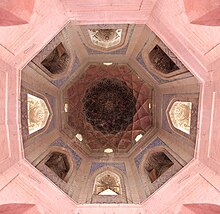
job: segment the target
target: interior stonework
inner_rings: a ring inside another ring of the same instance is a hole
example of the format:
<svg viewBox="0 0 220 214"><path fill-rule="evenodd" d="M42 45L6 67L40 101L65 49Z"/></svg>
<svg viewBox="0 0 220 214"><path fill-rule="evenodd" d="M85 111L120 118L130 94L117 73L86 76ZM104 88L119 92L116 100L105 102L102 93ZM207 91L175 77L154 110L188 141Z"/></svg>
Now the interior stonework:
<svg viewBox="0 0 220 214"><path fill-rule="evenodd" d="M125 64L115 64L108 66L100 64L93 64L84 68L81 75L76 80L69 83L65 88L62 95L64 105L68 104L68 111L62 115L63 131L72 139L77 133L82 135L83 141L80 147L82 147L84 143L93 151L103 151L107 148L111 148L116 152L126 152L136 143L135 139L137 135L146 133L152 128L153 120L153 112L149 105L152 104L153 91L151 86L143 81L132 68Z"/></svg>
<svg viewBox="0 0 220 214"><path fill-rule="evenodd" d="M64 72L68 64L69 58L64 47L62 43L60 43L43 61L40 63L48 70L53 74L58 74Z"/></svg>
<svg viewBox="0 0 220 214"><path fill-rule="evenodd" d="M169 73L170 73L179 69L178 67L161 48L157 45L151 50L151 52L149 54L149 58L151 62L156 69L161 71L161 72L166 74Z"/></svg>
<svg viewBox="0 0 220 214"><path fill-rule="evenodd" d="M86 0L82 1L53 0L48 2L40 0L31 1L22 0L17 7L7 1L0 3L0 12L5 19L0 19L1 90L0 117L1 140L0 165L0 212L35 213L75 213L79 214L94 213L98 214L109 213L142 213L173 213L177 214L190 213L218 213L220 201L219 186L220 181L219 127L219 42L220 37L218 18L213 21L213 17L218 17L217 0L201 2L189 0L158 0L146 1L136 0L111 2L107 0L102 2ZM108 48L95 45L88 34L91 29L98 31L107 31L112 36L117 29L121 29L121 42ZM41 119L43 113L35 108L29 113L28 94L41 99L46 107L48 115L43 125L33 133L29 133L28 120L36 122L35 118ZM58 57L68 56L68 63L60 64ZM149 54L156 46L163 51L155 51L152 62ZM51 73L51 67L41 63L48 60L56 71ZM160 71L167 66L170 72Z"/></svg>
<svg viewBox="0 0 220 214"><path fill-rule="evenodd" d="M68 172L70 167L69 168L69 163L67 158L65 154L59 153L52 153L49 158L45 163L46 167L47 166L53 171L54 171L63 181L66 176Z"/></svg>
<svg viewBox="0 0 220 214"><path fill-rule="evenodd" d="M174 164L173 163L163 152L156 152L158 153L154 153L149 157L147 162L148 162L145 167L146 170L152 183L157 179Z"/></svg>
<svg viewBox="0 0 220 214"><path fill-rule="evenodd" d="M138 50L129 50L129 44L125 53L121 52L117 47L111 49L116 58L112 59L110 64L103 63L106 52L92 53L102 62L90 61L83 63L83 58L79 59L78 64L73 73L69 72L68 78L64 78L67 74L63 74L57 82L62 81L60 86L46 77L42 77L40 69L33 66L33 62L39 58L38 54L22 71L22 86L41 94L38 81L28 85L28 80L31 76L30 70L36 75L36 79L41 76L48 87L47 93L51 96L53 90L57 92L53 99L57 104L56 108L52 108L55 103L47 100L56 118L50 122L45 131L32 138L23 138L25 156L29 162L53 182L70 197L79 203L141 203L185 166L193 157L195 148L199 93L199 88L196 78L187 70L188 76L184 76L181 72L175 74L175 78L168 79L164 82L154 82L148 69L133 67L128 63L118 63L117 58L129 54L137 56L140 51L146 52L145 42L153 38L152 44L147 44L152 47L156 41L165 50L169 50L145 25L133 25L133 30L128 44L136 42L140 46ZM155 52L153 48L155 60L145 61L148 66L158 70L163 69L179 69L184 67L172 53L168 55L161 49ZM72 44L67 38L80 38L79 27L70 23L57 35L66 35L66 44ZM79 50L73 45L68 46L69 52L73 52L77 55ZM141 41L134 33L136 29L142 29ZM111 26L120 29L117 25L105 25L105 29L109 30ZM187 102L191 104L190 110L184 108ZM68 172L71 164L75 170L71 173ZM94 177L98 171L105 168L107 169ZM51 65L57 64L52 56ZM161 85L166 85L166 90L160 89ZM90 46L81 41L82 47ZM175 60L180 67L177 67L171 58ZM54 50L58 53L57 47L63 43L59 43ZM137 193L133 192L135 184ZM187 85L190 81L190 92ZM39 54L47 52L43 49ZM55 148L55 152L47 153ZM132 173L128 175L128 167ZM115 169L119 172L114 176ZM110 186L109 181L115 183ZM65 150L67 155L61 153ZM134 58L138 64L138 58ZM116 179L120 184L116 185ZM89 27L83 26L84 30ZM78 181L83 178L79 185ZM44 60L48 60L47 56ZM41 87L41 91L45 90Z"/></svg>

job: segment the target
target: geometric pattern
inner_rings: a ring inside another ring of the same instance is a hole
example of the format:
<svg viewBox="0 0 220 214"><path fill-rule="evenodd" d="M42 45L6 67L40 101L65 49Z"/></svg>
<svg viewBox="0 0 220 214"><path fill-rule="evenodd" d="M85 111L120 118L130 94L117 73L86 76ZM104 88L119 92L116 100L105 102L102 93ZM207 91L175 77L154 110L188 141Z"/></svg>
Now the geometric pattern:
<svg viewBox="0 0 220 214"><path fill-rule="evenodd" d="M68 115L68 119L67 123L72 129L76 133L80 133L83 137L83 142L93 150L96 151L101 151L103 152L105 148L112 148L116 152L125 152L129 150L135 143L135 137L140 134L145 134L149 130L152 125L152 120L151 109L149 109L149 105L151 101L152 92L150 87L133 72L128 66L124 65L116 65L109 66L99 65L93 65L89 66L82 76L67 89ZM135 112L132 123L128 125L126 129L119 132L115 134L107 133L107 134L93 128L93 127L87 120L83 110L83 103L82 101L88 88L96 81L99 81L106 78L113 78L124 82L131 90L136 101L135 108Z"/></svg>

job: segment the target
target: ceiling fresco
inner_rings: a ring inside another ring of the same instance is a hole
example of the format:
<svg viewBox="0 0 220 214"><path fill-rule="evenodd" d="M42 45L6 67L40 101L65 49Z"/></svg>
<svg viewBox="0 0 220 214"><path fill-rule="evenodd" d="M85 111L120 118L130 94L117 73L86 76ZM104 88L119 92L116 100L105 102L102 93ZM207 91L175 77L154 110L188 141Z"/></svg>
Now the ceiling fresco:
<svg viewBox="0 0 220 214"><path fill-rule="evenodd" d="M99 24L95 25L88 25L80 26L80 30L76 31L80 39L89 55L92 54L104 54L119 55L126 54L134 29L135 29L135 25L129 24Z"/></svg>
<svg viewBox="0 0 220 214"><path fill-rule="evenodd" d="M46 124L49 118L50 113L46 104L45 101L40 98L37 97L30 94L28 94L27 97L28 102L27 100L28 106L27 104L28 110L28 128L29 134L31 134L43 128Z"/></svg>
<svg viewBox="0 0 220 214"><path fill-rule="evenodd" d="M169 112L169 115L171 120L174 127L188 134L190 134L191 120L191 114L192 106L192 102L187 102L175 101L172 106Z"/></svg>
<svg viewBox="0 0 220 214"><path fill-rule="evenodd" d="M127 86L125 82L117 80L116 78L105 78L95 83L87 89L83 99L83 111L85 115L86 119L93 127L95 129L102 132L104 134L117 134L118 132L126 130L127 126L132 123L134 115L136 111L135 107L136 101L135 97L134 97L131 89Z"/></svg>
<svg viewBox="0 0 220 214"><path fill-rule="evenodd" d="M152 90L150 86L143 82L134 72L131 68L126 65L119 65L114 65L109 66L101 65L90 65L79 79L75 82L70 84L67 88L65 97L67 97L68 109L66 120L66 122L73 132L81 134L84 142L88 145L91 150L103 152L105 148L111 148L115 151L126 152L136 143L135 138L140 134L144 135L152 126L152 114L150 106L152 97Z"/></svg>
<svg viewBox="0 0 220 214"><path fill-rule="evenodd" d="M113 47L117 45L121 42L121 39L122 29L90 29L92 30L88 30L89 35L91 40L93 44L107 49L108 48Z"/></svg>

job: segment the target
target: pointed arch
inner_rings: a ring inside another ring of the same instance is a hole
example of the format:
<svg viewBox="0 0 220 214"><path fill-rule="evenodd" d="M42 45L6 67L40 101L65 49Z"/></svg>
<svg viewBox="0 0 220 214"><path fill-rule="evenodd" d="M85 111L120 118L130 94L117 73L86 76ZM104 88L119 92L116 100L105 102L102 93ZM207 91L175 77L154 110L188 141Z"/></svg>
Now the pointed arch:
<svg viewBox="0 0 220 214"><path fill-rule="evenodd" d="M22 86L21 89L21 115L22 133L23 141L25 142L29 139L45 132L49 127L51 123L53 117L54 117L51 105L50 104L48 98L40 93L34 91Z"/></svg>
<svg viewBox="0 0 220 214"><path fill-rule="evenodd" d="M194 95L186 94L184 95L178 96L174 96L174 98L170 100L168 105L166 109L166 115L168 123L169 126L171 130L177 134L185 137L191 140L195 140L196 136L197 128L198 106L198 94L192 94Z"/></svg>
<svg viewBox="0 0 220 214"><path fill-rule="evenodd" d="M27 114L28 120L28 131L29 135L34 133L44 128L46 125L50 115L50 112L48 107L45 101L41 98L32 94L28 93L27 96L27 102L28 116Z"/></svg>
<svg viewBox="0 0 220 214"><path fill-rule="evenodd" d="M161 186L169 179L178 171L183 167L174 157L171 151L168 147L161 146L157 146L148 150L144 155L141 163L139 168L142 182L145 188L147 196L149 196ZM159 158L162 162L164 161L165 163L157 163L158 160L155 160L154 156L158 157L158 154L162 154L162 160L159 156ZM151 164L150 161L154 161Z"/></svg>
<svg viewBox="0 0 220 214"><path fill-rule="evenodd" d="M87 195L87 201L85 202L96 203L128 203L130 197L128 194L128 184L127 177L119 170L113 167L109 166L105 167L102 167L98 169L90 176L86 185ZM100 192L98 190L102 189L104 190L108 189L108 186L104 187L104 186L99 189L99 188L96 187L97 181L98 181L102 178L108 175L116 181L115 183L120 185L112 186L109 188L113 189L113 191L117 193L117 195L102 195L96 194Z"/></svg>
<svg viewBox="0 0 220 214"><path fill-rule="evenodd" d="M66 184L69 180L71 176L72 177L76 172L76 165L70 153L67 149L59 147L51 147L38 157L33 163L36 167L38 169L47 177L51 180L56 184L62 183L64 181ZM60 171L55 170L56 164L60 165ZM61 161L57 160L56 161L56 157L53 157L54 153L57 158L61 157ZM65 169L61 170L62 166L66 166L66 171ZM64 165L67 164L67 166ZM52 158L53 160L50 159ZM49 160L49 165L48 163Z"/></svg>
<svg viewBox="0 0 220 214"><path fill-rule="evenodd" d="M112 190L107 192L111 193L113 192L117 195L120 195L122 193L121 188L121 184L120 179L118 175L114 173L109 171L106 171L98 175L95 179L94 187L93 192L93 194L98 195L104 195L102 194L107 190ZM104 194L105 195L112 195L110 194Z"/></svg>

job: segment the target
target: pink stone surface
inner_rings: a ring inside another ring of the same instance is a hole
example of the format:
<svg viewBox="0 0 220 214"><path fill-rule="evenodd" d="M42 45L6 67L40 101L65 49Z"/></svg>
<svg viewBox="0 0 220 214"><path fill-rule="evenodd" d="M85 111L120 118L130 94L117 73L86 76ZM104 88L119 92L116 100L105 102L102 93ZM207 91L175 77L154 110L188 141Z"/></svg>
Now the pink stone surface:
<svg viewBox="0 0 220 214"><path fill-rule="evenodd" d="M198 204L194 203L196 204L189 204L183 205L182 210L181 208L180 214L185 214L183 213L192 214L200 214L198 213L203 214L201 213L209 214L213 214L220 213L220 207L219 205L211 204Z"/></svg>
<svg viewBox="0 0 220 214"><path fill-rule="evenodd" d="M16 25L27 24L29 21L32 14L32 12L34 5L35 0L20 0L19 2L15 3L15 1L11 0L2 0L0 3L0 26L5 26Z"/></svg>
<svg viewBox="0 0 220 214"><path fill-rule="evenodd" d="M202 0L204 1L196 0L184 0L185 7L187 16L188 16L189 20L192 24L204 25L211 26L220 26L220 2L217 0Z"/></svg>
<svg viewBox="0 0 220 214"><path fill-rule="evenodd" d="M142 0L130 0L126 1L122 0L88 0L84 1L78 0L73 1L69 0L60 0L63 2L64 6L67 11L90 11L91 9L99 11L100 10L119 10L117 11L126 10L139 10L142 4Z"/></svg>
<svg viewBox="0 0 220 214"><path fill-rule="evenodd" d="M88 213L93 214L132 213L136 214L143 213L152 214L169 213L181 213L181 209L189 209L185 204L220 204L220 142L219 122L220 110L220 59L220 49L219 45L220 37L219 27L191 25L185 13L183 0L172 0L144 1L141 8L139 0L131 11L132 0L126 11L126 1L120 1L125 10L120 13L108 3L99 13L94 13L91 6L91 12L79 10L74 12L66 11L66 3L70 3L74 6L73 1L63 1L53 0L49 1L41 0L36 0L34 12L31 22L25 26L1 27L0 50L0 71L1 75L0 84L0 113L0 173L0 205L16 203L23 204L34 204L40 213L74 213L83 214ZM23 159L23 150L21 141L18 96L19 98L20 70L62 27L70 19L82 24L93 23L145 23L152 29L191 71L199 79L201 86L200 113L198 127L198 134L195 159L189 163L187 167L182 170L141 205L77 205L64 194L58 188ZM192 213L204 213L201 207L190 207Z"/></svg>
<svg viewBox="0 0 220 214"><path fill-rule="evenodd" d="M14 214L16 210L16 214L39 214L39 213L35 205L31 204L21 204L11 203L13 204L8 204L0 205L0 213L5 214Z"/></svg>

